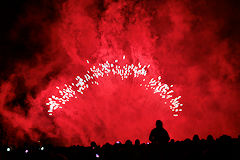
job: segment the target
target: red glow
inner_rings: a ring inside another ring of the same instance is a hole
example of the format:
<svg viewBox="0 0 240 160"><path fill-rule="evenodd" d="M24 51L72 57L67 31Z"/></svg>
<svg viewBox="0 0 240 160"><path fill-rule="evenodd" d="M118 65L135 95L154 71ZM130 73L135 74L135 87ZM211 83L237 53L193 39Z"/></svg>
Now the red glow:
<svg viewBox="0 0 240 160"><path fill-rule="evenodd" d="M130 1L122 0L116 1L106 0L101 3L97 0L69 0L53 5L59 8L59 16L55 21L50 22L42 17L43 12L33 8L27 9L25 16L20 16L18 22L17 29L26 24L36 24L42 32L38 36L37 31L30 34L32 41L41 40L44 45L43 50L33 54L31 60L16 62L14 66L15 70L0 86L0 111L6 132L10 135L8 141L14 143L24 139L30 139L34 141L51 139L57 145L71 145L75 144L88 145L91 141L95 141L99 144L110 142L140 139L141 141L146 142L149 134L155 123L155 119L161 119L171 138L178 139L184 139L196 133L205 138L209 133L216 137L225 134L236 136L240 133L240 111L238 100L240 95L239 90L239 43L231 37L223 38L228 19L232 16L231 9L223 3L216 6L215 3L201 0L197 3L189 1L157 1L153 0L137 1ZM150 74L143 79L138 79L129 76L127 82L113 75L101 77L101 85L90 86L81 96L73 95L74 100L49 113L54 115L49 117L48 97L59 96L59 91L63 89L65 83L71 86L75 77L86 75L92 66L104 63L108 61L123 66L126 64L143 65L152 65L146 71ZM161 82L169 86L173 85L173 99L181 95L180 103L184 104L183 111L178 117L174 117L163 99L159 99L159 94L153 94L153 90L148 89L143 85L148 85L152 78L156 78L161 75ZM12 102L20 95L24 95L23 92L27 94L24 98L24 105ZM12 37L16 34L14 29Z"/></svg>

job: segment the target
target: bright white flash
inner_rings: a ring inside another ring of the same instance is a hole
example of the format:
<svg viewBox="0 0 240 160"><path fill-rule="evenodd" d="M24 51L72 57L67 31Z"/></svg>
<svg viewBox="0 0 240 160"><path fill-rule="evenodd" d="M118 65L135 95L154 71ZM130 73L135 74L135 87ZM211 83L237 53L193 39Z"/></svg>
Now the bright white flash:
<svg viewBox="0 0 240 160"><path fill-rule="evenodd" d="M96 158L99 158L100 157L99 154L96 154Z"/></svg>

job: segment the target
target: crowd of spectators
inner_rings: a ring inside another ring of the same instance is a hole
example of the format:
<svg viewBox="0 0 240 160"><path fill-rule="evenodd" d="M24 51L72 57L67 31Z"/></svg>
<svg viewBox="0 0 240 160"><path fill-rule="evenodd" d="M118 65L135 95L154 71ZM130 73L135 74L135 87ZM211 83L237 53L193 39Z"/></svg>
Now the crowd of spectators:
<svg viewBox="0 0 240 160"><path fill-rule="evenodd" d="M198 135L194 135L192 139L187 138L183 141L175 141L171 138L169 141L167 132L163 131L165 134L165 139L168 139L166 143L164 142L158 143L152 139L158 139L154 135L157 131L156 132L156 128L152 130L149 137L150 143L141 143L137 138L133 144L132 141L128 140L124 143L117 141L116 143L112 144L107 143L102 146L97 145L95 142L91 142L89 147L78 146L64 147L54 147L50 145L42 146L41 145L20 147L21 148L15 148L11 146L0 146L0 160L17 160L21 159L28 160L92 160L154 160L158 159L161 160L175 160L179 159L190 160L200 160L205 159L209 160L218 159L223 159L227 160L232 159L240 159L240 136L237 138L233 138L229 136L225 135L220 136L219 138L215 139L210 135L205 139L200 139ZM157 125L162 125L157 122L156 126Z"/></svg>

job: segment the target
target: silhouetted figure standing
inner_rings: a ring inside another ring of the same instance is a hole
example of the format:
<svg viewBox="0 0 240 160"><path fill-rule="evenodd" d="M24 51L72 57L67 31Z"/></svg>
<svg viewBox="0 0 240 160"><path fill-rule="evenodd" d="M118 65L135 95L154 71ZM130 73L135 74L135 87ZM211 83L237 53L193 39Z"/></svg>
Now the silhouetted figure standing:
<svg viewBox="0 0 240 160"><path fill-rule="evenodd" d="M164 129L161 121L159 120L157 120L156 123L156 128L153 129L150 134L149 139L153 144L167 144L170 139L168 132Z"/></svg>

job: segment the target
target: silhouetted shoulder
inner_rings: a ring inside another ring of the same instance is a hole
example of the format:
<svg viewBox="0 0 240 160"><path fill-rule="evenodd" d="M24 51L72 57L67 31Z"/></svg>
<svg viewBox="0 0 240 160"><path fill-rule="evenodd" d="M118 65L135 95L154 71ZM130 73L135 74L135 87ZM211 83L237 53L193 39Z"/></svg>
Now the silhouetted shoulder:
<svg viewBox="0 0 240 160"><path fill-rule="evenodd" d="M156 128L152 129L151 133L150 134L149 139L152 143L159 144L164 144L168 143L168 142L170 139L168 132L163 128L162 123L160 120L157 120L156 123Z"/></svg>

